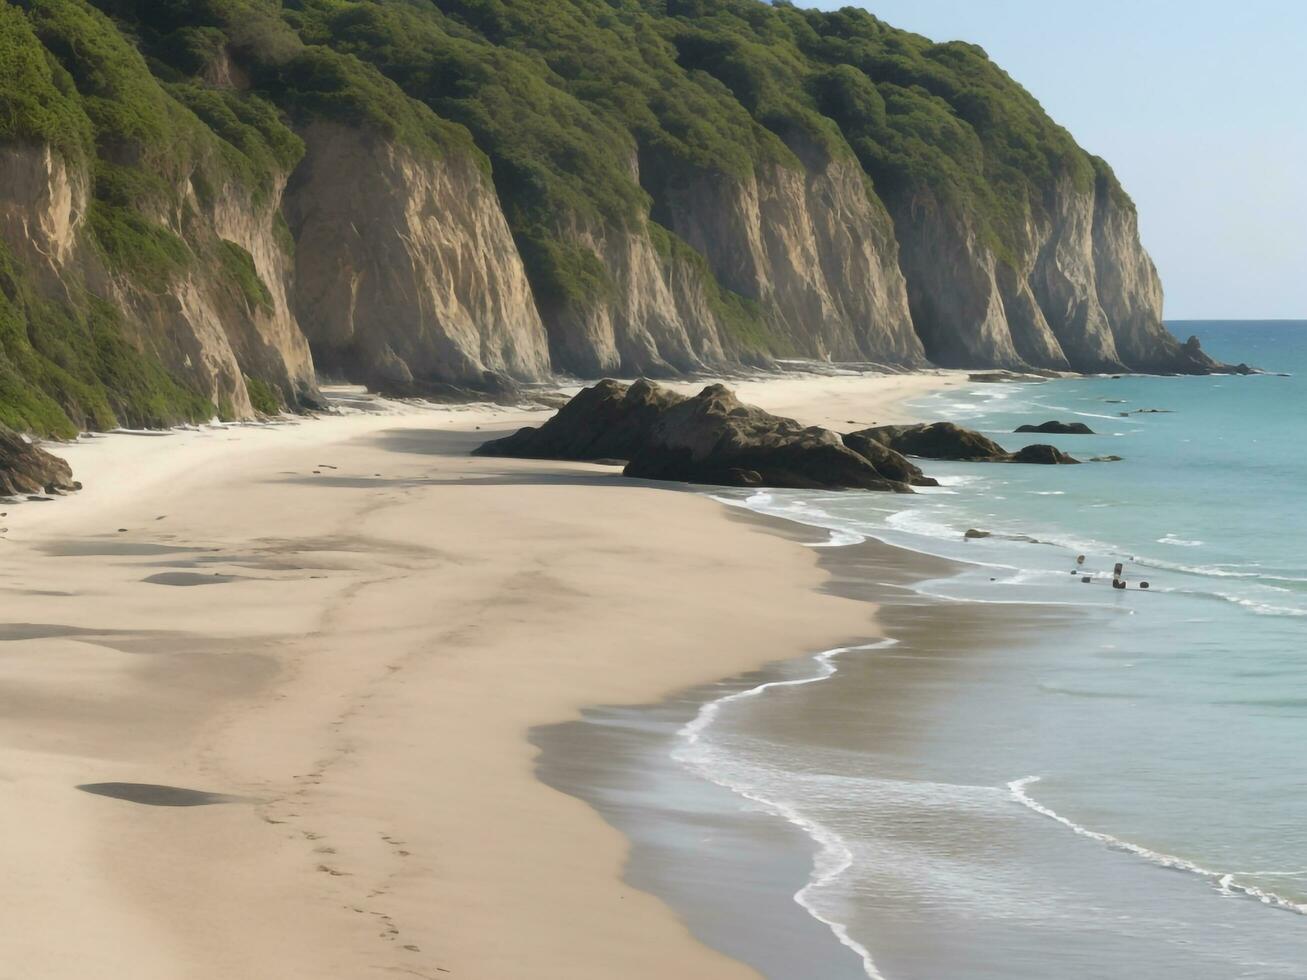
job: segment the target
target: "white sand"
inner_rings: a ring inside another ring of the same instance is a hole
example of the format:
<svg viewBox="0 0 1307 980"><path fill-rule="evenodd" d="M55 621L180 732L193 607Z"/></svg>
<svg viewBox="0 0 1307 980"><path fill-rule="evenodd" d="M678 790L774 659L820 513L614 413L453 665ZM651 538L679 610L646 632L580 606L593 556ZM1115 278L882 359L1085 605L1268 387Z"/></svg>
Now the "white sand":
<svg viewBox="0 0 1307 980"><path fill-rule="evenodd" d="M638 701L875 632L870 607L816 592L823 579L810 549L725 518L721 505L702 495L626 484L612 467L469 458L465 451L494 432L544 416L483 407L88 440L65 452L87 489L69 500L12 506L0 521L0 761L0 979L163 980L413 977L540 978L733 978L753 973L699 945L661 903L621 882L625 842L586 806L535 781L528 728L573 717L586 704ZM894 404L955 377L794 379L739 385L748 401L820 424L898 420ZM160 807L78 791L80 783L162 784L249 798L217 805Z"/></svg>

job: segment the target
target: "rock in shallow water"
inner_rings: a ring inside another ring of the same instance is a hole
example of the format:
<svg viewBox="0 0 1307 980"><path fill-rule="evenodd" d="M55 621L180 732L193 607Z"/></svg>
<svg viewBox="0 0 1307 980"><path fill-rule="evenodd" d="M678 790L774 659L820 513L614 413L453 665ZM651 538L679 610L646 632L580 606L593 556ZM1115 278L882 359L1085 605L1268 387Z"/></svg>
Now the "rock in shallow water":
<svg viewBox="0 0 1307 980"><path fill-rule="evenodd" d="M1035 444L1023 448L1010 456L1006 461L1016 463L1047 464L1078 464L1080 461L1050 445L1042 444Z"/></svg>
<svg viewBox="0 0 1307 980"><path fill-rule="evenodd" d="M997 443L980 433L949 422L937 422L875 427L845 436L846 442L853 438L877 441L902 454L932 459L962 461L1050 464L1071 464L1080 462L1052 446L1039 444L1026 447L1012 454Z"/></svg>
<svg viewBox="0 0 1307 980"><path fill-rule="evenodd" d="M1076 422L1047 421L1038 425L1021 425L1014 432L1020 433L1067 434L1083 434L1090 435L1095 433L1086 423Z"/></svg>
<svg viewBox="0 0 1307 980"><path fill-rule="evenodd" d="M902 454L932 459L966 461L990 461L1004 459L1009 455L1000 445L980 433L949 422L938 422L906 425L886 425L862 430L851 435L876 441Z"/></svg>
<svg viewBox="0 0 1307 980"><path fill-rule="evenodd" d="M877 441L857 432L844 434L841 438L846 446L868 460L882 476L892 480L916 486L938 487L939 483L936 479L925 476L920 468L908 460L904 455Z"/></svg>
<svg viewBox="0 0 1307 980"><path fill-rule="evenodd" d="M33 496L45 493L60 493L81 489L81 484L73 480L71 469L67 462L30 443L16 432L0 424L0 495L26 495Z"/></svg>

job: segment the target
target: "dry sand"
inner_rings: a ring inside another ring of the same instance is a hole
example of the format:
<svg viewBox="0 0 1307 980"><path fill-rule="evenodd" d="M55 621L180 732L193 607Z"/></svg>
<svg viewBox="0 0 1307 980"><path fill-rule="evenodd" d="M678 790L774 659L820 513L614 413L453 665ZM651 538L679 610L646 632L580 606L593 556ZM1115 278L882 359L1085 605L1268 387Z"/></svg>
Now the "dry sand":
<svg viewBox="0 0 1307 980"><path fill-rule="evenodd" d="M698 944L662 903L623 884L624 840L584 804L535 780L528 728L572 717L585 704L650 701L675 690L876 632L869 605L818 592L825 577L811 548L726 517L722 505L702 495L624 481L608 466L468 458L467 450L496 431L544 417L488 407L88 440L65 452L88 489L72 499L7 507L0 543L0 847L0 979L165 980L409 977L544 978L738 978L753 972ZM901 420L894 404L957 376L789 380L739 386L747 400L818 424Z"/></svg>

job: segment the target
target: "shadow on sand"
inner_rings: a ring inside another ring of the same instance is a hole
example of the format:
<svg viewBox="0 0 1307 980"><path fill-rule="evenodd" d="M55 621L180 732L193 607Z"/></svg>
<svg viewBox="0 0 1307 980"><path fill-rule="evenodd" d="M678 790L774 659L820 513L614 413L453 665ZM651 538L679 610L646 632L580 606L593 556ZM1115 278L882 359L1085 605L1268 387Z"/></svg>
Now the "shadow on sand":
<svg viewBox="0 0 1307 980"><path fill-rule="evenodd" d="M151 806L183 807L238 803L251 803L260 802L252 798L219 793L215 793L157 784L117 782L77 785L77 789L90 794Z"/></svg>

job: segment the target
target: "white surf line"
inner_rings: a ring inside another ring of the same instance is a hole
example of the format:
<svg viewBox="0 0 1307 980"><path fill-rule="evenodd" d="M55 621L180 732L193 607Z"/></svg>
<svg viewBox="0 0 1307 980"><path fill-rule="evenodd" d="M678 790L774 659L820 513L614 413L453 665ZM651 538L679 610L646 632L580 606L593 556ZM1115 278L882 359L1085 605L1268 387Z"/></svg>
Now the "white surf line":
<svg viewBox="0 0 1307 980"><path fill-rule="evenodd" d="M816 515L830 519L830 515L810 507L801 513L766 508L754 500L759 494L767 495L761 491L746 499L737 499L709 493L708 497L719 503L762 516L827 531L830 536L827 542L807 543L805 547L842 547L873 540L895 549L927 557L937 558L970 568L1018 572L1022 569L1014 565L974 558L968 558L927 549L921 546L888 540L881 532L888 530L936 541L944 539L909 530L870 528L857 531L820 522ZM851 540L854 535L858 537L857 541Z"/></svg>
<svg viewBox="0 0 1307 980"><path fill-rule="evenodd" d="M1245 897L1254 899L1265 905L1307 916L1307 904L1296 903L1272 892L1234 882L1236 877L1298 877L1307 875L1307 870L1292 872L1225 872L1208 869L1186 859L1156 851L1079 825L1030 797L1025 788L1040 781L1042 777L1028 776L1009 782L1007 786L1014 800L1034 812L1051 819L1073 831L1077 835L1096 841L1112 849L1128 852L1162 868L1189 873L1211 880L1221 894L1230 897Z"/></svg>
<svg viewBox="0 0 1307 980"><path fill-rule="evenodd" d="M805 547L816 548L835 548L846 547L863 543L867 540L866 536L858 532L844 529L828 528L829 540L822 542L805 543Z"/></svg>
<svg viewBox="0 0 1307 980"><path fill-rule="evenodd" d="M813 903L809 893L838 879L853 863L853 853L840 836L788 804L766 798L747 787L713 772L705 760L695 757L695 746L726 704L756 697L772 688L801 686L825 680L839 672L833 661L842 654L890 648L898 643L896 639L888 638L871 643L828 650L814 656L820 672L811 677L767 682L705 703L693 719L677 732L685 744L671 753L673 758L710 781L760 805L767 811L798 827L822 848L815 859L813 878L792 897L813 918L827 926L840 942L861 958L865 972L870 980L888 980L879 971L869 950L850 935L845 924L823 916Z"/></svg>

